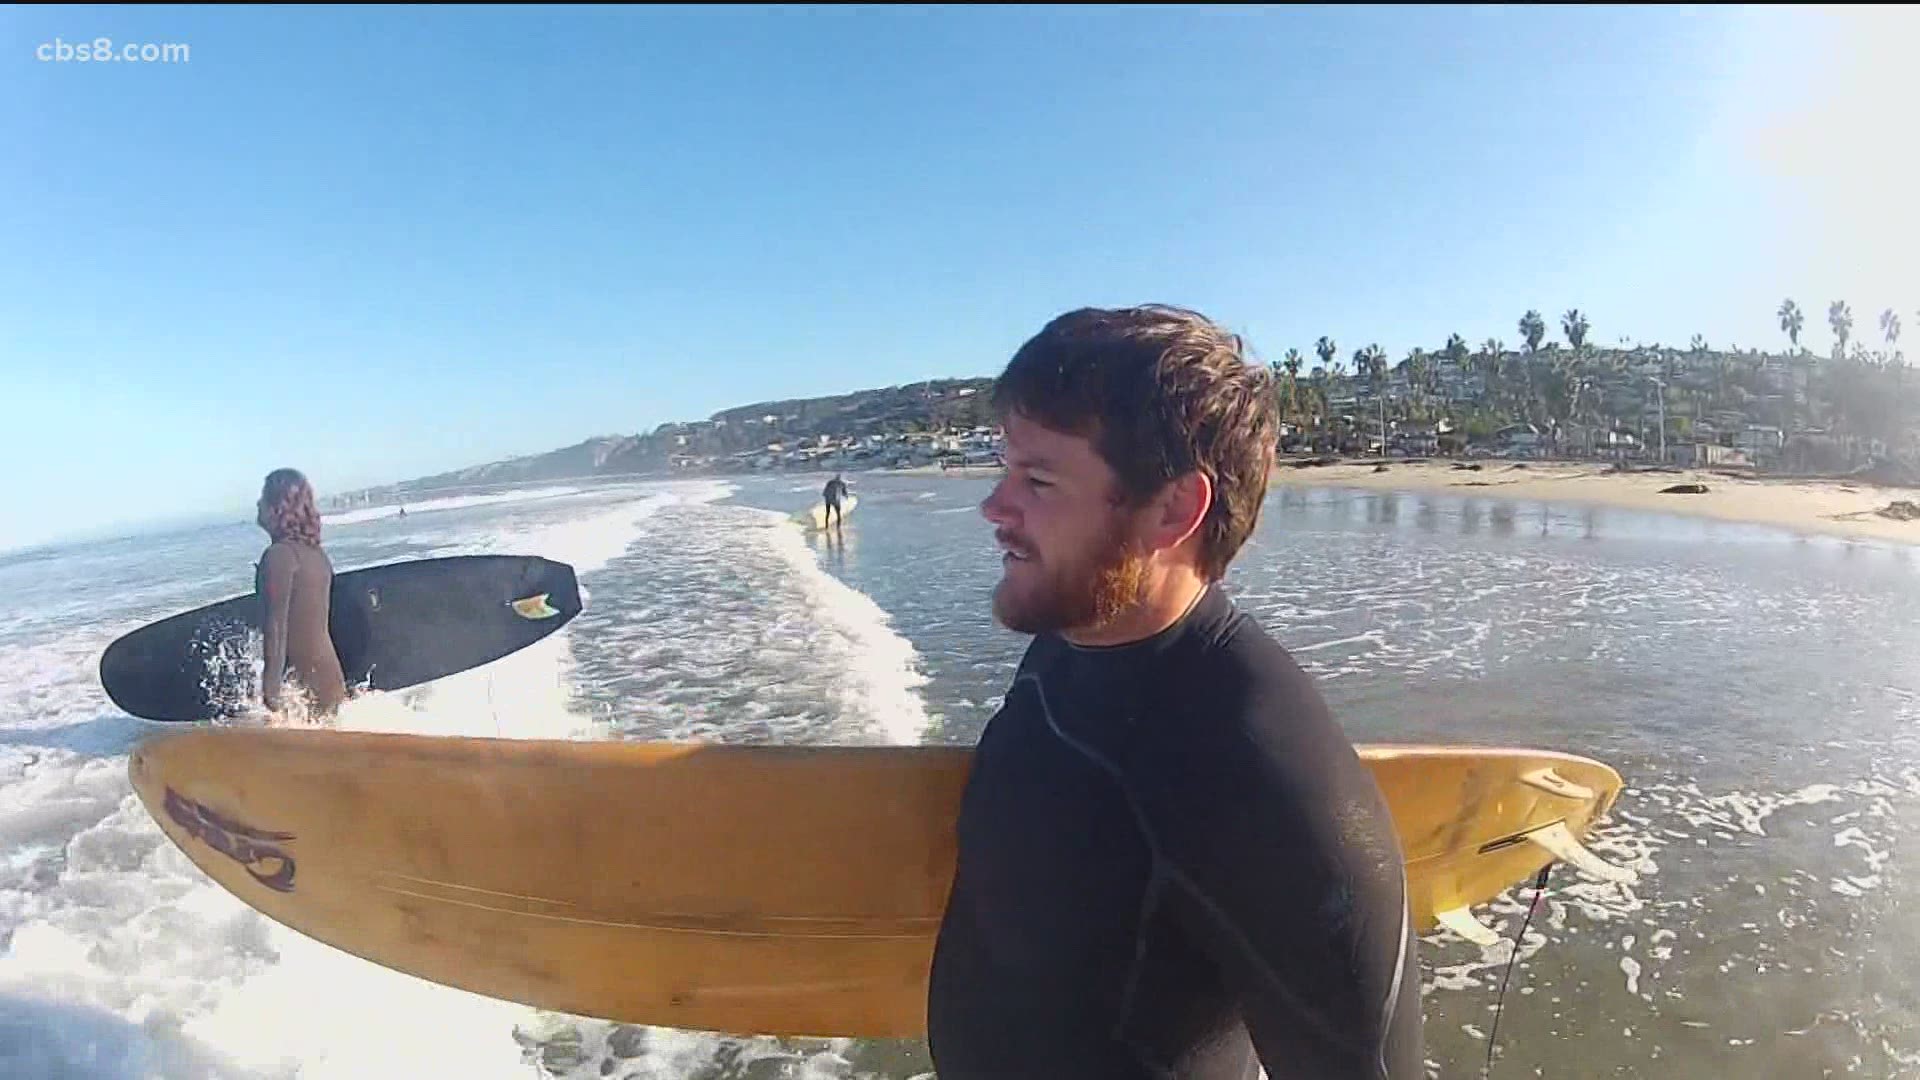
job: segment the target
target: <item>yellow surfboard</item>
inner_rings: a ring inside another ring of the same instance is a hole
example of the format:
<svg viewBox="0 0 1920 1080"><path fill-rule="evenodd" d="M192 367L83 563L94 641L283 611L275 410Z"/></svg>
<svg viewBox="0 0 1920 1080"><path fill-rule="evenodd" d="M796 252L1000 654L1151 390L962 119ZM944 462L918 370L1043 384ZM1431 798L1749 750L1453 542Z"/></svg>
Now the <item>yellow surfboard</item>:
<svg viewBox="0 0 1920 1080"><path fill-rule="evenodd" d="M677 1028L780 1035L914 1037L924 1034L926 978L954 864L953 828L972 753L960 747L775 747L459 738L292 729L216 728L154 738L133 752L128 771L141 800L169 838L215 881L270 918L375 963L496 998L585 1016ZM1594 873L1624 875L1581 850L1578 839L1611 804L1622 783L1612 768L1583 758L1534 750L1369 745L1360 749L1389 802L1405 851L1416 925L1480 926L1465 911L1524 881L1553 858L1583 859Z"/></svg>

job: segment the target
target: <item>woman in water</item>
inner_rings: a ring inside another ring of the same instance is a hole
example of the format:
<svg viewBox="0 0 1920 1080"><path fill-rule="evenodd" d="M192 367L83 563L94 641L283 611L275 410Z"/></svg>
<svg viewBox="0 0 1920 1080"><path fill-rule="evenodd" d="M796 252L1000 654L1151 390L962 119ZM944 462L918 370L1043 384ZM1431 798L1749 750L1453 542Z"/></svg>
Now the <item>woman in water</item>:
<svg viewBox="0 0 1920 1080"><path fill-rule="evenodd" d="M346 696L343 673L329 634L332 567L320 544L320 518L310 484L299 471L281 468L267 475L258 504L257 523L273 538L256 569L256 592L263 600L264 665L262 675L262 701L269 713L282 714L283 683L291 681L305 696L304 713L309 720L331 717Z"/></svg>

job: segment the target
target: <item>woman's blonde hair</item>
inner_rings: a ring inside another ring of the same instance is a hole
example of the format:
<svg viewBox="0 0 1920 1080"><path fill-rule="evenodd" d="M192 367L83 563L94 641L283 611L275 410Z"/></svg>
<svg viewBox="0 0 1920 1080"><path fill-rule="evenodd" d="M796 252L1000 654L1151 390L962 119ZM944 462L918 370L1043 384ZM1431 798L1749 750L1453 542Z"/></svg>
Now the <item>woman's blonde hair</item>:
<svg viewBox="0 0 1920 1080"><path fill-rule="evenodd" d="M301 472L284 467L268 474L263 485L260 506L264 512L263 526L275 542L289 541L316 546L320 545L321 523L312 487Z"/></svg>

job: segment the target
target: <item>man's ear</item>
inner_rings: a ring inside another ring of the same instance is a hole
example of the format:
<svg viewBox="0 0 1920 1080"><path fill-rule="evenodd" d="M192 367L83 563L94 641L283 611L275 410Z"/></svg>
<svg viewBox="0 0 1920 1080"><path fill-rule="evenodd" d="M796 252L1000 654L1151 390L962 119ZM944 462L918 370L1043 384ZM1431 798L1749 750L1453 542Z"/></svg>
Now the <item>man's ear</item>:
<svg viewBox="0 0 1920 1080"><path fill-rule="evenodd" d="M1155 502L1151 532L1152 547L1163 550L1178 547L1199 531L1211 508L1214 492L1210 479L1202 471L1194 470L1169 483Z"/></svg>

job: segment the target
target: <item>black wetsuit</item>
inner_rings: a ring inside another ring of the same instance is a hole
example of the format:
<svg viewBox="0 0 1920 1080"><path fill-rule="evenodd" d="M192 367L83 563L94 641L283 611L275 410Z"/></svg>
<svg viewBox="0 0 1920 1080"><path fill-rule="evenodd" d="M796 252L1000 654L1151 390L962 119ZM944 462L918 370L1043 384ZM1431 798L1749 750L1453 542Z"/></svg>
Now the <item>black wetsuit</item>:
<svg viewBox="0 0 1920 1080"><path fill-rule="evenodd" d="M1086 650L1049 635L1036 639L979 743L958 826L959 862L930 977L929 1042L939 1080L1257 1077L1263 1063L1271 1080L1424 1077L1419 971L1407 917L1401 849L1380 791L1308 678L1278 644L1215 586L1176 626L1142 643Z"/></svg>
<svg viewBox="0 0 1920 1080"><path fill-rule="evenodd" d="M844 481L836 477L828 482L823 491L823 496L826 508L825 518L830 521L837 517L844 520L844 512L841 505L844 496L848 489Z"/></svg>

